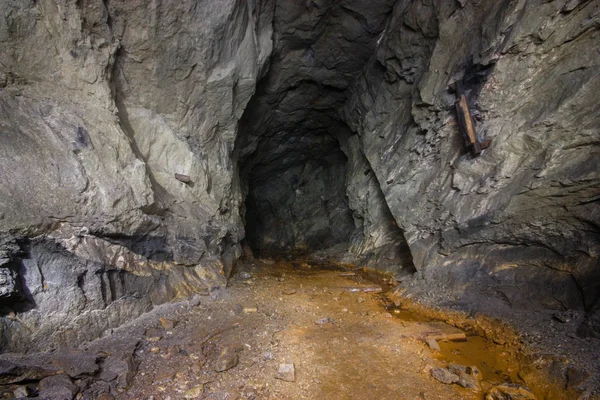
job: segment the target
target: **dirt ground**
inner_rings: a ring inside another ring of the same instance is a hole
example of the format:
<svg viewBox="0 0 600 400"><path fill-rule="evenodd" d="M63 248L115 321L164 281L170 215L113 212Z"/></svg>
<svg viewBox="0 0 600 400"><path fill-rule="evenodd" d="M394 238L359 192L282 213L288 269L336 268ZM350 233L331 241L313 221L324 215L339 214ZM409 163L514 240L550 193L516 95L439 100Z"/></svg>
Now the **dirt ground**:
<svg viewBox="0 0 600 400"><path fill-rule="evenodd" d="M140 364L126 388L120 389L116 397L122 399L399 399L421 400L482 399L494 386L507 382L521 384L510 350L479 337L467 334L453 327L395 307L385 300L380 293L388 288L382 280L376 283L357 273L304 261L280 261L264 260L246 263L236 271L229 286L199 299L200 304L181 303L169 306L145 321L146 337L137 345L136 356ZM432 376L449 372L444 368L453 363L458 364L450 367L475 372L474 388L462 388L460 382L444 383ZM520 387L526 397L533 394Z"/></svg>
<svg viewBox="0 0 600 400"><path fill-rule="evenodd" d="M270 399L520 400L595 400L593 376L576 363L595 357L592 350L587 358L569 350L566 357L557 357L550 347L532 352L521 337L498 321L418 305L398 293L399 286L390 277L368 270L321 261L287 257L280 259L263 259L238 263L228 286L181 302L165 304L116 329L107 331L104 337L76 348L59 348L44 353L4 354L0 355L0 398L19 398L97 400L129 399L152 400L205 399L219 400ZM560 330L546 330L544 337L555 338ZM564 342L553 342L564 353ZM558 321L562 325L573 328L574 324Z"/></svg>

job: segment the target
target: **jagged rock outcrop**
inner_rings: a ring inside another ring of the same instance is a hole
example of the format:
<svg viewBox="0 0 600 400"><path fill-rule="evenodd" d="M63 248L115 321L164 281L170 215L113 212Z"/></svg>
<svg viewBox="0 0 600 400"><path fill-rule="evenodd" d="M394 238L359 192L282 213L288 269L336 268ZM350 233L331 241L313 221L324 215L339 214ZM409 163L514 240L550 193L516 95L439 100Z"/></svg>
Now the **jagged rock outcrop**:
<svg viewBox="0 0 600 400"><path fill-rule="evenodd" d="M600 82L595 66L600 58L597 48L600 6L596 1L506 2L422 2L398 1L371 64L360 79L344 109L345 119L360 137L364 153L377 176L391 212L407 238L417 271L428 284L419 286L430 292L454 292L450 301L477 304L482 292L491 295L486 302L506 302L512 307L586 308L590 310L600 293L598 202L600 191L598 147L600 121L595 98ZM454 98L450 85L459 80L466 86L481 138L493 141L481 157L474 159L463 148L452 109Z"/></svg>
<svg viewBox="0 0 600 400"><path fill-rule="evenodd" d="M272 2L218 1L218 7L211 3L146 1L104 2L99 0L17 1L2 1L0 29L0 105L2 144L0 148L0 252L0 267L17 281L7 298L0 326L4 348L42 347L63 341L63 330L88 330L69 338L71 345L139 315L154 304L223 284L239 251L239 242L244 235L239 215L240 196L235 193L232 153L239 118L266 68L271 48ZM178 173L190 176L191 183L183 183L173 177Z"/></svg>
<svg viewBox="0 0 600 400"><path fill-rule="evenodd" d="M412 280L405 279L407 293L455 303L498 303L512 307L585 309L591 315L581 334L598 335L600 294L599 117L596 94L600 89L598 41L600 6L596 0L514 1L425 1L391 0L361 1L223 0L199 3L194 1L1 0L0 37L0 284L0 329L4 348L23 349L86 341L162 302L224 284L245 238L257 249L320 249L333 247L345 259L379 266L397 274L418 271ZM477 159L468 154L461 139L454 112L453 82L464 85L480 138L492 143Z"/></svg>

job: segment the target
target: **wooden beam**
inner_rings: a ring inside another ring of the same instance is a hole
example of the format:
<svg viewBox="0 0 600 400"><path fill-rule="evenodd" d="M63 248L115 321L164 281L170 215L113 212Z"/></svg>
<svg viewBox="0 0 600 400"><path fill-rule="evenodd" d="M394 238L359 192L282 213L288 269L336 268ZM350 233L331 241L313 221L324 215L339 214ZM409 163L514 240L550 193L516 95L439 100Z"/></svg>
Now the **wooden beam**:
<svg viewBox="0 0 600 400"><path fill-rule="evenodd" d="M457 96L457 100L455 104L459 125L462 134L467 146L472 152L473 156L477 156L481 154L482 148L481 144L477 138L474 122L471 115L467 99L459 82L455 86Z"/></svg>

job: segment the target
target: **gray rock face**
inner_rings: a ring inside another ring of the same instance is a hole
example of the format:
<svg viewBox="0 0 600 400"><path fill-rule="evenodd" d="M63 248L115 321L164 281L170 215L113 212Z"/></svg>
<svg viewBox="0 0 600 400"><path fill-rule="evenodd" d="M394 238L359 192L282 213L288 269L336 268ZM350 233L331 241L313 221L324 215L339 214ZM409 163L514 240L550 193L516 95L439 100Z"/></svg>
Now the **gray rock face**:
<svg viewBox="0 0 600 400"><path fill-rule="evenodd" d="M8 268L0 268L0 297L8 297L13 295L17 293L18 289L16 285L15 273Z"/></svg>
<svg viewBox="0 0 600 400"><path fill-rule="evenodd" d="M17 2L1 1L0 44L0 130L3 136L0 151L0 251L19 265L16 281L24 284L25 300L6 305L22 313L17 321L2 318L0 325L3 349L49 346L66 338L72 346L140 314L154 304L223 284L240 250L238 243L244 235L239 215L239 196L233 188L234 172L231 154L237 130L237 123L264 70L271 47L271 3L252 4L238 1L173 2L33 1ZM175 174L189 175L188 184L175 179ZM31 337L31 323L40 328L39 336Z"/></svg>
<svg viewBox="0 0 600 400"><path fill-rule="evenodd" d="M78 345L160 303L223 285L241 251L240 242L246 237L255 250L321 249L335 246L352 259L397 273L417 271L406 292L419 297L432 289L462 303L481 297L520 308L584 308L590 315L581 334L599 334L600 224L599 114L597 109L600 11L597 1L466 2L390 0L361 1L223 0L177 2L138 0L122 2L48 0L26 1L0 0L0 233L0 315L2 349L46 348L65 342ZM454 82L464 85L480 139L493 140L480 157L472 158L464 148L454 114Z"/></svg>
<svg viewBox="0 0 600 400"><path fill-rule="evenodd" d="M599 264L598 196L600 192L598 145L600 119L593 105L600 83L594 68L600 57L593 44L598 40L599 7L597 2L582 2L573 10L566 1L554 1L540 5L535 2L466 2L463 9L456 3L398 1L372 60L344 105L344 118L360 138L363 151L379 181L389 208L406 236L419 276L430 284L446 286L461 301L467 301L472 293L486 292L514 307L590 308L599 296ZM454 98L448 86L459 79L466 86L480 137L493 140L480 158L472 159L463 148L452 110ZM417 282L414 292L425 286Z"/></svg>

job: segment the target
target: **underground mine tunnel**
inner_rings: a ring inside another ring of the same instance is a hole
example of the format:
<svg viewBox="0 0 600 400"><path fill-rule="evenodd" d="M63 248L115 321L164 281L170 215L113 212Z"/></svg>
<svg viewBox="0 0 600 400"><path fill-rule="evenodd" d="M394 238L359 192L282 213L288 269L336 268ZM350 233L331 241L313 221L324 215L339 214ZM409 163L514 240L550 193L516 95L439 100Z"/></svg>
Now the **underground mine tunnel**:
<svg viewBox="0 0 600 400"><path fill-rule="evenodd" d="M600 399L600 172L599 53L600 2L596 0L507 1L381 0L256 0L180 1L152 0L0 0L0 397L51 399L518 399Z"/></svg>

